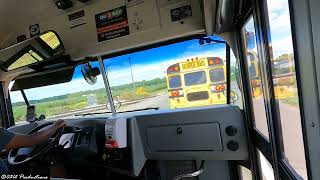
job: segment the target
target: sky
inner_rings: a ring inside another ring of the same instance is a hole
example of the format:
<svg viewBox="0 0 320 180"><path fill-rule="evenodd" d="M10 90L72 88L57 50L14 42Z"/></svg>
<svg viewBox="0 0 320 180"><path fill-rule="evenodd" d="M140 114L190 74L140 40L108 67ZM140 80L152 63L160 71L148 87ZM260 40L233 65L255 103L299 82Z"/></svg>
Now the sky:
<svg viewBox="0 0 320 180"><path fill-rule="evenodd" d="M165 77L166 68L175 63L180 62L192 57L200 57L217 56L225 59L225 44L215 44L204 46L200 46L197 39L183 42L151 49L135 53L120 56L105 60L104 64L107 70L110 85L114 86L131 83L132 79L130 65L130 60L132 69L133 79L135 82L145 80L150 80L156 78L161 78ZM270 23L271 39L275 57L285 53L292 53L292 46L290 22L287 0L268 0L268 8ZM75 70L74 76L71 82L44 87L27 90L25 91L29 100L34 100L87 90L99 89L104 87L102 76L98 76L98 80L96 84L92 85L87 84L80 72L80 65ZM20 92L10 92L12 102L24 101L20 93ZM211 38L222 40L217 35ZM99 67L98 62L94 62L93 66ZM254 30L252 21L250 30ZM235 57L233 56L230 60L235 61ZM14 84L10 83L10 88Z"/></svg>

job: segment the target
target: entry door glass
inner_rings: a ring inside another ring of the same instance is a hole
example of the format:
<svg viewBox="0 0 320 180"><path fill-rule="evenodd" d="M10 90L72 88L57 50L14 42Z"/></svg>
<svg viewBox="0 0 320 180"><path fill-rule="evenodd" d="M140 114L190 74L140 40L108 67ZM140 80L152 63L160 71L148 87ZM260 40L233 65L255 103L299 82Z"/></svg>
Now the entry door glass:
<svg viewBox="0 0 320 180"><path fill-rule="evenodd" d="M271 39L269 47L271 48L272 57L271 59L273 78L275 98L278 105L281 121L283 141L284 146L283 159L288 162L299 175L305 179L307 179L307 175L303 137L302 132L300 112L297 81L296 76L295 57L293 52L292 37L289 11L288 0L267 0Z"/></svg>
<svg viewBox="0 0 320 180"><path fill-rule="evenodd" d="M242 31L244 39L246 56L246 60L248 68L250 85L252 100L253 109L255 124L256 128L268 139L269 138L267 121L266 117L265 104L263 93L263 86L260 67L259 63L261 63L257 49L255 29L254 19L251 17L244 27Z"/></svg>

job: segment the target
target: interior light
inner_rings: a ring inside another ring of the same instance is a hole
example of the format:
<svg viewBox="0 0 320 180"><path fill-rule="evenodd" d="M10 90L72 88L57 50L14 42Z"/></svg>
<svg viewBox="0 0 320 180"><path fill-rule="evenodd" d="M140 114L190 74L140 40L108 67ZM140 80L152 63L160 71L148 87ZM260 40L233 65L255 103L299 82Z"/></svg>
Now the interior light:
<svg viewBox="0 0 320 180"><path fill-rule="evenodd" d="M63 9L64 10L72 7L73 5L72 1L68 0L59 0L55 2L55 3L58 8L59 9Z"/></svg>

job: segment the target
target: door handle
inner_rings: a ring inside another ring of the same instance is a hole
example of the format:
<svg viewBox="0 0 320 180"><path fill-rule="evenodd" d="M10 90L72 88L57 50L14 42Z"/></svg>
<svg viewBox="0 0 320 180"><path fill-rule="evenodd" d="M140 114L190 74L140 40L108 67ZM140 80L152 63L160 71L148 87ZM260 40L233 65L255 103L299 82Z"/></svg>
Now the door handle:
<svg viewBox="0 0 320 180"><path fill-rule="evenodd" d="M185 178L197 177L198 176L203 173L204 169L204 160L202 160L201 163L199 170L196 171L192 173L182 174L177 176L172 179L174 180L179 180Z"/></svg>

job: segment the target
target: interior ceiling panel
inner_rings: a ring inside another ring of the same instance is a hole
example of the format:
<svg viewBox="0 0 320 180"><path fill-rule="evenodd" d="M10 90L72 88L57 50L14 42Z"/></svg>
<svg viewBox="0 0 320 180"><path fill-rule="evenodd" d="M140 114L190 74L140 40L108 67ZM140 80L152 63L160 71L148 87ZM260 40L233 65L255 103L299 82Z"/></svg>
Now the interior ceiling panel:
<svg viewBox="0 0 320 180"><path fill-rule="evenodd" d="M15 30L24 27L28 27L31 25L49 17L53 17L64 12L56 8L53 0L22 0L24 1L18 0L1 0L0 3L0 49L12 44L15 43L14 41L18 35Z"/></svg>
<svg viewBox="0 0 320 180"><path fill-rule="evenodd" d="M130 1L124 0L92 0L88 3L83 3L73 0L74 6L67 10L58 10L53 0L30 0L26 1L16 0L1 0L0 5L0 48L3 48L16 42L16 37L23 34L29 35L28 29L30 25L36 24L40 25L41 32L48 30L54 30L59 34L66 48L66 53L70 54L73 59L79 59L86 56L104 54L108 48L108 52L114 52L148 44L197 33L203 33L204 29L200 9L200 1L192 0L153 0L143 1L137 5L131 5L127 6L126 10L128 14L127 18L130 31L128 36L117 38L110 40L101 42L97 40L97 31L95 19L95 15L124 6ZM84 25L76 28L70 28L70 20L68 20L68 15L75 13L84 9L85 16ZM176 9L191 6L192 12L192 16L177 21L173 20L170 13Z"/></svg>

